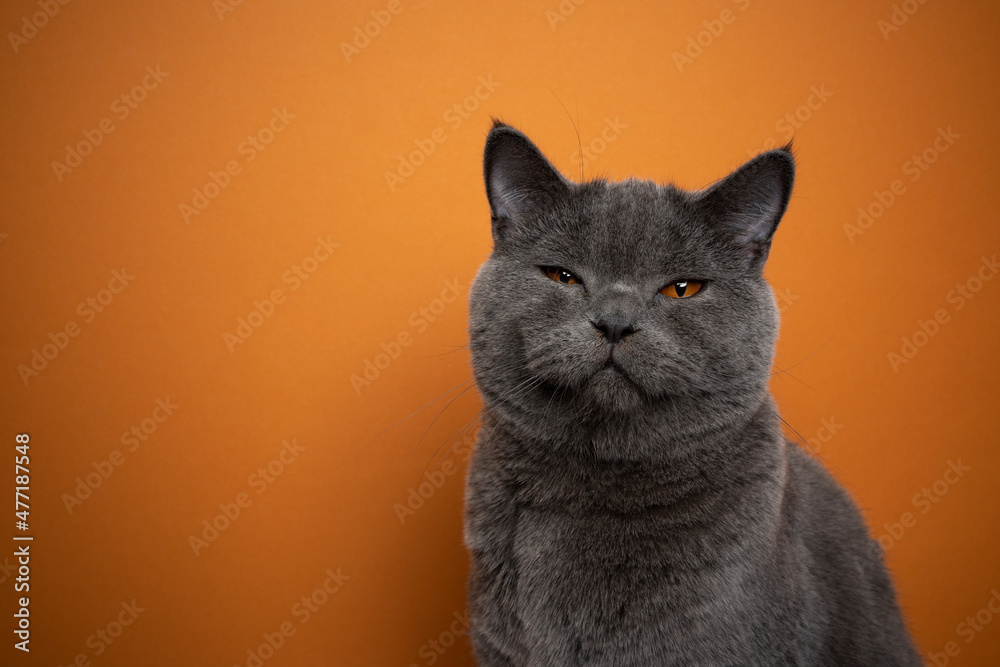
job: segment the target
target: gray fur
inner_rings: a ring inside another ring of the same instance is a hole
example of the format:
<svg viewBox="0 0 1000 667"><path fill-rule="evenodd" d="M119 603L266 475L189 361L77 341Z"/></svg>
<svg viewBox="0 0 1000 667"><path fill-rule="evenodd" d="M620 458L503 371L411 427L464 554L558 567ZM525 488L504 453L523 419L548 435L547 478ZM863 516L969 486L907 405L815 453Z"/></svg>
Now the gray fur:
<svg viewBox="0 0 1000 667"><path fill-rule="evenodd" d="M486 410L467 481L465 538L472 559L468 594L474 650L482 666L839 665L921 665L901 617L890 577L855 505L820 464L783 436L768 384L778 328L776 304L762 273L772 237L790 196L795 166L789 147L764 153L706 190L690 192L641 180L570 182L519 131L496 121L486 143L485 171L495 248L475 279L470 298L470 340L476 379ZM681 300L662 295L659 289L680 279L706 279L702 292ZM595 324L604 318L628 324L634 331L614 344ZM583 281L580 286L547 278L540 266L563 266Z"/></svg>

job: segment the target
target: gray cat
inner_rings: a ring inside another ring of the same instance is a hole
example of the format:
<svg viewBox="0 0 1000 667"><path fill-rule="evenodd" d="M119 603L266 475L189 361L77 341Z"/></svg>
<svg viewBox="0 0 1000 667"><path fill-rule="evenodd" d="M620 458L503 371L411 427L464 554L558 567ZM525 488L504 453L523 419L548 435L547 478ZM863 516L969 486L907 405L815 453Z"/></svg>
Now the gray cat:
<svg viewBox="0 0 1000 667"><path fill-rule="evenodd" d="M768 385L779 323L774 297L762 274L773 234L786 208L795 174L791 147L765 152L707 189L691 192L642 180L571 182L563 177L524 134L496 120L485 145L484 167L495 248L475 278L470 297L470 349L485 412L467 482L465 539L472 558L468 595L474 651L482 666L841 665L921 665L896 603L892 581L855 505L820 464L783 436Z"/></svg>

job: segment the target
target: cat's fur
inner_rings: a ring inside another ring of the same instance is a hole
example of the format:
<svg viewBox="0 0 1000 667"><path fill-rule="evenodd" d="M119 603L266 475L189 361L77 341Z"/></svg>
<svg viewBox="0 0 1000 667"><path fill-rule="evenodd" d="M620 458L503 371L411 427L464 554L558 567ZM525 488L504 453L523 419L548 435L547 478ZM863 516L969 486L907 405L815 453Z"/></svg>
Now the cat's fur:
<svg viewBox="0 0 1000 667"><path fill-rule="evenodd" d="M768 383L779 323L773 293L761 275L773 234L787 206L795 173L790 149L767 151L711 187L694 193L641 180L569 182L520 131L495 121L483 157L495 248L475 278L470 299L470 336L475 375L486 411L468 476L465 537L472 558L468 597L474 650L482 666L841 665L919 665L881 555L853 502L820 464L783 436ZM707 280L702 292L681 300L663 296L660 288L682 278ZM541 266L568 268L583 284L564 284L547 277ZM613 344L609 319L628 334Z"/></svg>

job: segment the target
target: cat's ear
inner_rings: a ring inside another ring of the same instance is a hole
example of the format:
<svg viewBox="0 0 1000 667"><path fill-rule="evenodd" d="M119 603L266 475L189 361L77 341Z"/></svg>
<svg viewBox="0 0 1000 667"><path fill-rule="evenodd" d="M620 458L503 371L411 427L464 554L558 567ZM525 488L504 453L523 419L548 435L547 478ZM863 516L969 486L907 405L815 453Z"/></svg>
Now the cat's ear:
<svg viewBox="0 0 1000 667"><path fill-rule="evenodd" d="M790 142L786 147L769 151L757 156L720 181L699 193L697 202L711 223L721 229L728 242L737 246L742 257L752 268L760 269L766 261L772 238L786 209L794 182L795 165Z"/></svg>
<svg viewBox="0 0 1000 667"><path fill-rule="evenodd" d="M554 203L569 192L570 184L527 137L516 129L494 119L494 124L487 138L484 153L484 176L491 213L494 240L500 240L508 233Z"/></svg>

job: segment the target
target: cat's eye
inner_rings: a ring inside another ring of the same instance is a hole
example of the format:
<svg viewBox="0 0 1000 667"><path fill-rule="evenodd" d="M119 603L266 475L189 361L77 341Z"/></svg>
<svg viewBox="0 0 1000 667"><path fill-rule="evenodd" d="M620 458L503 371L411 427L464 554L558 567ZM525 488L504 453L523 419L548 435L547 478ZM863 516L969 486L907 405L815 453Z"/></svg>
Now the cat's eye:
<svg viewBox="0 0 1000 667"><path fill-rule="evenodd" d="M550 266L541 267L543 272L552 280L566 284L581 284L582 282L578 278L568 271L560 267Z"/></svg>
<svg viewBox="0 0 1000 667"><path fill-rule="evenodd" d="M659 293L672 298L684 298L692 296L700 291L704 285L704 281L689 279L674 282L661 289Z"/></svg>

